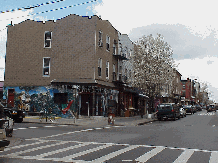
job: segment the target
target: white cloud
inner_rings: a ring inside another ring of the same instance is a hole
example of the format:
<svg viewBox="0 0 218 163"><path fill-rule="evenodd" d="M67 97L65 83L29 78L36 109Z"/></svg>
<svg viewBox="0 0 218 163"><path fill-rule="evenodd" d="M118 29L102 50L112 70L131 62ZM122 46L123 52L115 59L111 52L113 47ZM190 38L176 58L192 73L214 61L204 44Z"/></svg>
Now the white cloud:
<svg viewBox="0 0 218 163"><path fill-rule="evenodd" d="M176 63L179 63L178 70L182 75L182 79L186 79L189 78L193 79L197 79L198 82L205 83L211 88L210 92L214 92L213 97L217 102L218 100L218 96L217 91L218 89L216 72L218 63L218 58L216 57L210 57L208 56L201 59L198 58L194 59L188 59L176 61ZM207 63L210 62L210 64ZM209 61L214 61L212 62Z"/></svg>
<svg viewBox="0 0 218 163"><path fill-rule="evenodd" d="M130 34L129 33L133 27L134 28L154 24L177 24L177 23L185 25L189 27L193 30L193 33L198 33L198 34L207 36L208 32L210 28L214 28L218 29L218 25L215 20L216 20L217 11L216 7L218 2L214 0L210 0L205 3L204 1L192 0L193 1L187 0L180 1L170 0L154 0L150 1L140 0L129 1L123 0L101 0L104 1L100 4L95 6L94 9L97 15L101 15L102 19L109 20L116 29L122 33Z"/></svg>

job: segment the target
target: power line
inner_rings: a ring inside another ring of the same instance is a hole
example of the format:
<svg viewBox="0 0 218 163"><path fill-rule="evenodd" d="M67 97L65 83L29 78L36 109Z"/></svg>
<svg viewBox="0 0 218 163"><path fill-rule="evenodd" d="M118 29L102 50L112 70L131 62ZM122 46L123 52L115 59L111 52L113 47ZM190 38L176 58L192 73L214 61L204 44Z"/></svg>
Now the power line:
<svg viewBox="0 0 218 163"><path fill-rule="evenodd" d="M62 7L58 8L45 11L36 13L29 14L24 16L19 17L15 17L18 18L19 18L27 16L31 16L40 14L47 13L54 11L56 11L69 8L74 7L80 6L83 5L90 3L96 2L98 0L93 0L85 2L78 4L72 5L64 7ZM10 19L3 19L6 20L11 20L15 18L8 18ZM0 20L0 21L4 21L2 20Z"/></svg>
<svg viewBox="0 0 218 163"><path fill-rule="evenodd" d="M52 4L65 1L66 0L56 0L52 1L49 1L44 3L33 5L28 6L24 7L21 7L16 9L12 9L4 11L0 11L0 13L5 13L12 12L17 10L21 11L19 10L24 10L28 9L35 8L42 6L49 5L47 4Z"/></svg>

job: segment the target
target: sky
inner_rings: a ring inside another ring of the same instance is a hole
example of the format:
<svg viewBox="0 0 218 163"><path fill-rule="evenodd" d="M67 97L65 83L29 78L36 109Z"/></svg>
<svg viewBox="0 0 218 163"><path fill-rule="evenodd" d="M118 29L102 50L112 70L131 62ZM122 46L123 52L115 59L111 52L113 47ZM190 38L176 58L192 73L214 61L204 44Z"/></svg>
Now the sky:
<svg viewBox="0 0 218 163"><path fill-rule="evenodd" d="M163 35L166 42L172 46L174 52L173 57L178 66L177 69L182 75L182 79L191 78L203 83L207 83L209 90L211 99L218 102L218 85L216 71L218 60L217 56L218 54L218 23L215 21L218 10L216 8L218 2L214 0L203 1L191 0L175 0L154 0L150 1L146 0L136 0L132 1L128 0L97 0L94 2L77 6L41 14L37 14L40 12L82 3L87 2L86 0L66 0L62 1L58 0L52 0L56 3L51 3L51 1L41 0L0 0L0 11L3 11L15 9L14 12L0 13L0 80L4 80L4 59L6 48L6 27L11 21L6 19L13 18L11 24L17 24L27 19L42 20L58 19L66 16L70 14L75 14L85 16L98 15L104 20L109 20L116 29L123 34L128 34L130 39L134 42L144 35L155 35L158 33ZM42 3L46 4L30 9L17 11L16 9L33 5L41 4ZM49 1L49 5L45 3Z"/></svg>

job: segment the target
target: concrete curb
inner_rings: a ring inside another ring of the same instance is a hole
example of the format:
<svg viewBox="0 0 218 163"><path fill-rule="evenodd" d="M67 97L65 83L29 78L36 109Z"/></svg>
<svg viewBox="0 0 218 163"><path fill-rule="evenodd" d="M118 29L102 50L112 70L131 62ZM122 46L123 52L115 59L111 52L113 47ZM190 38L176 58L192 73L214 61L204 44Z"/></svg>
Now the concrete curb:
<svg viewBox="0 0 218 163"><path fill-rule="evenodd" d="M150 123L151 122L158 121L158 119L152 119L152 120L140 123L137 124L137 126L139 126Z"/></svg>

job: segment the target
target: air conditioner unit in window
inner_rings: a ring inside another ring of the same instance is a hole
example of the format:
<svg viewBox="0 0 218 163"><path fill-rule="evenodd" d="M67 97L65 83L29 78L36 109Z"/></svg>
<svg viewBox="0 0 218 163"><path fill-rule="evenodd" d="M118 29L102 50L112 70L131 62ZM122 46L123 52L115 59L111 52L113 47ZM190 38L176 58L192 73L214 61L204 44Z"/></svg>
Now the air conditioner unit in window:
<svg viewBox="0 0 218 163"><path fill-rule="evenodd" d="M103 47L103 42L100 42L98 43L99 47Z"/></svg>

